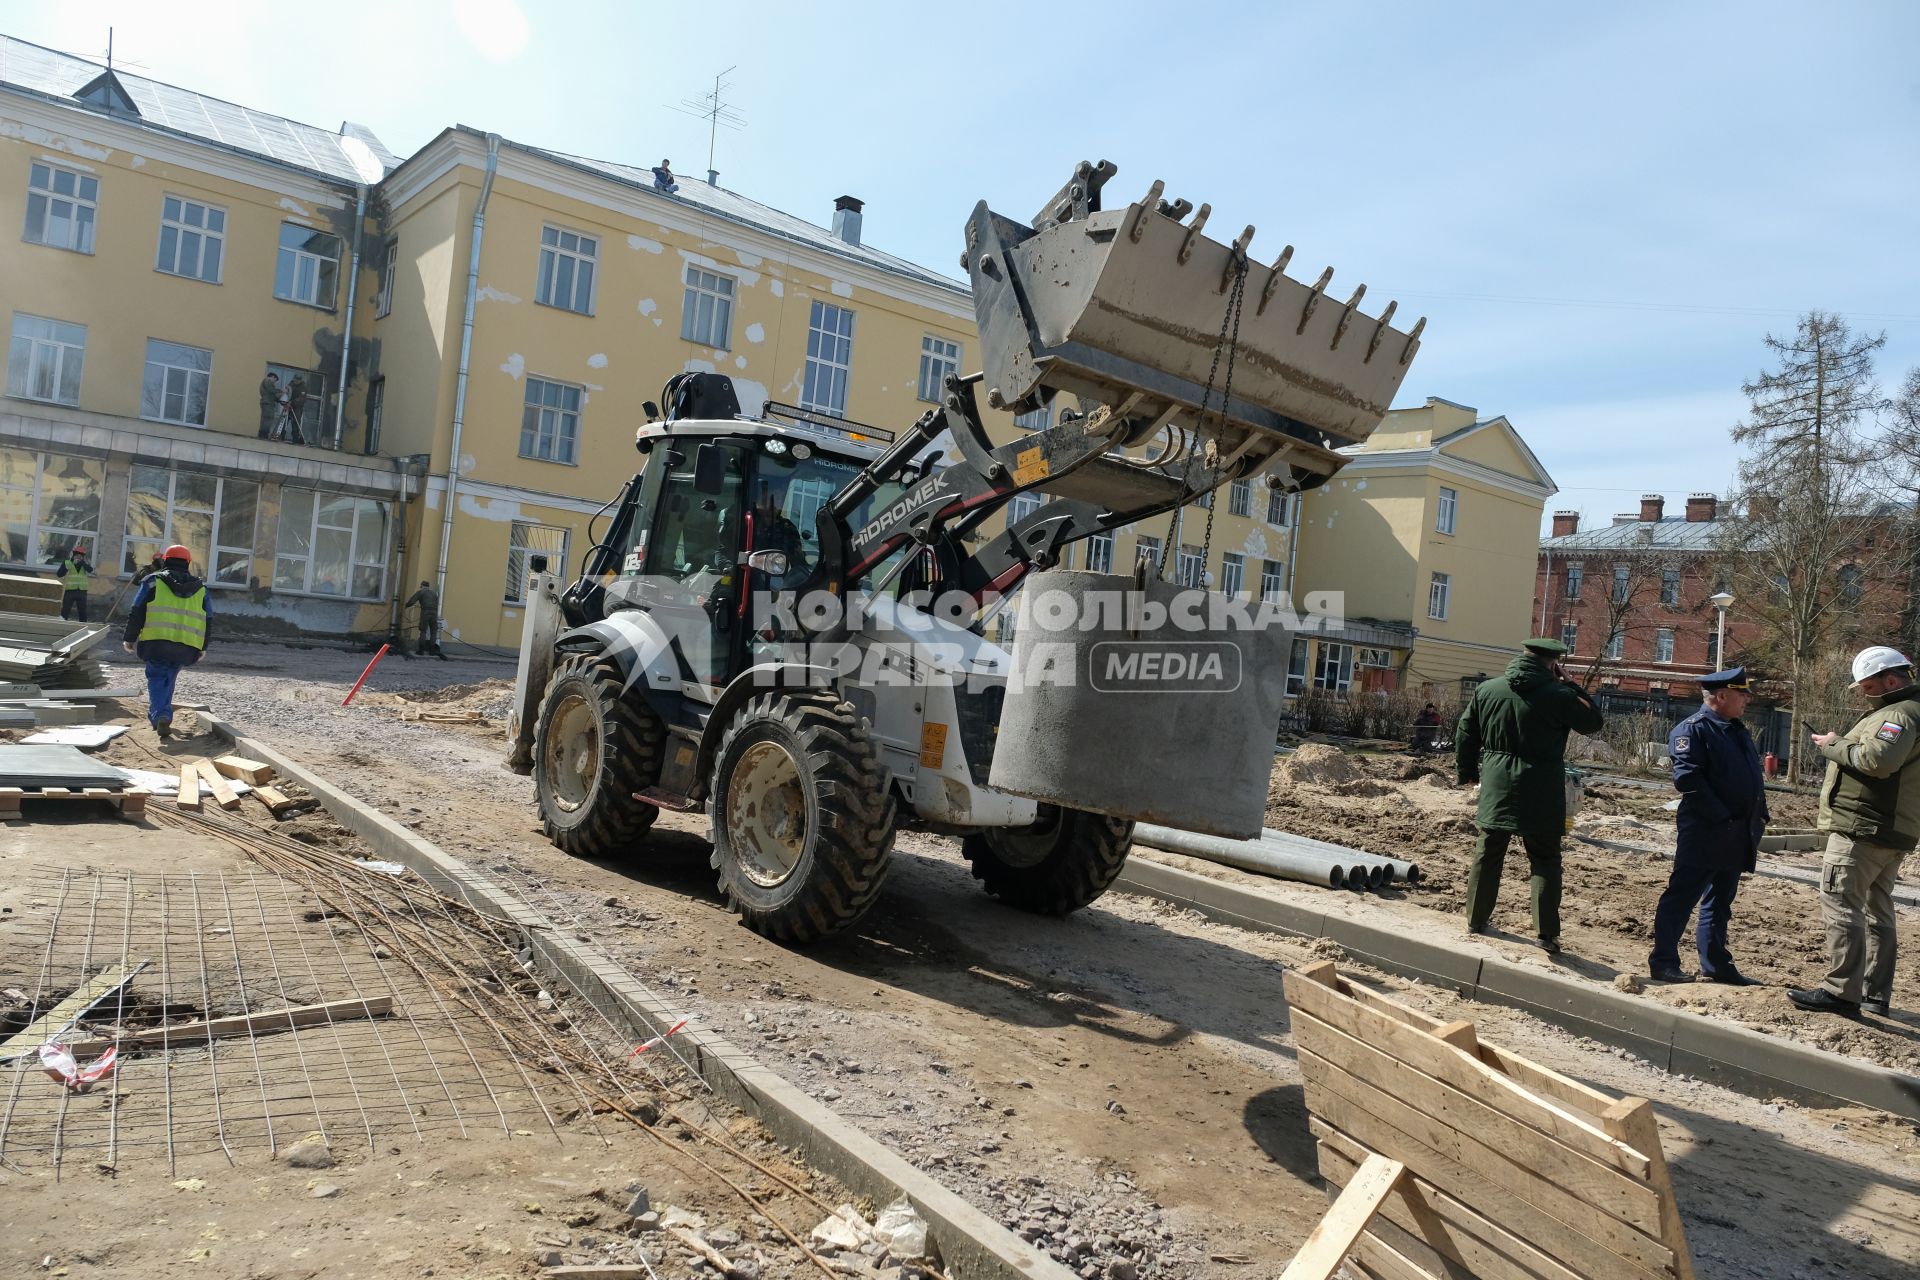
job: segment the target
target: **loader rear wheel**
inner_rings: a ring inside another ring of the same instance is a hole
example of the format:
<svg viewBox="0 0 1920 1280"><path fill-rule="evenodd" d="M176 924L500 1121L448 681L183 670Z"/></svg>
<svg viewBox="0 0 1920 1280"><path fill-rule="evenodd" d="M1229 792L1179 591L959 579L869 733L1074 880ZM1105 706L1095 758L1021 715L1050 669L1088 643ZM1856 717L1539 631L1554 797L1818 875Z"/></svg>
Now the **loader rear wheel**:
<svg viewBox="0 0 1920 1280"><path fill-rule="evenodd" d="M557 668L542 699L533 745L535 787L545 833L552 843L572 856L609 857L626 852L642 839L657 817L658 809L634 798L635 792L654 785L659 775L665 735L663 725L646 705L626 695L618 668L606 659L586 654L568 657Z"/></svg>
<svg viewBox="0 0 1920 1280"><path fill-rule="evenodd" d="M963 853L988 894L1010 905L1036 913L1064 916L1089 904L1104 894L1123 868L1131 847L1133 823L1103 815L1042 804L1036 822L1024 828L987 829L964 838Z"/></svg>
<svg viewBox="0 0 1920 1280"><path fill-rule="evenodd" d="M895 805L864 725L849 703L822 694L768 694L752 699L728 729L716 754L709 807L719 888L745 923L759 933L789 943L808 943L840 932L857 922L878 895L892 853Z"/></svg>

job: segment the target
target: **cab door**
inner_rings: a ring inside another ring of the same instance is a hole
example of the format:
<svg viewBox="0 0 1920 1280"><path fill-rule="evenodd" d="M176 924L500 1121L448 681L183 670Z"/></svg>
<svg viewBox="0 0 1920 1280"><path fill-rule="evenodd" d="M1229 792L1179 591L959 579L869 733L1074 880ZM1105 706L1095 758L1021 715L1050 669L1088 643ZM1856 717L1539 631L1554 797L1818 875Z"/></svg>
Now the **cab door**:
<svg viewBox="0 0 1920 1280"><path fill-rule="evenodd" d="M653 517L640 558L641 576L625 593L635 606L646 609L672 640L683 679L711 686L724 685L733 673L740 618L741 553L743 548L746 455L739 447L713 440L694 446L688 439L657 453L654 464L665 468L653 497Z"/></svg>

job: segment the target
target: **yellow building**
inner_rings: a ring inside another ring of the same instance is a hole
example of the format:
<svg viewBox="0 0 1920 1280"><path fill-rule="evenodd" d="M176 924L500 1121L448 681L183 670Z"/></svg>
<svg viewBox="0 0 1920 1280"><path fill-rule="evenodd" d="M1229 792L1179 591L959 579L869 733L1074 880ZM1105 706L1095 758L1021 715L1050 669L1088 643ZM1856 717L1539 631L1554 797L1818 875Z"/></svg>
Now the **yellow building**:
<svg viewBox="0 0 1920 1280"><path fill-rule="evenodd" d="M1529 632L1538 531L1545 502L1558 488L1506 417L1481 418L1473 408L1430 396L1422 407L1391 411L1367 443L1347 452L1351 460L1327 485L1304 496L1299 533L1298 600L1317 592L1339 592L1344 598L1345 628L1295 643L1288 684L1291 691L1395 688L1442 700L1463 681L1499 674Z"/></svg>

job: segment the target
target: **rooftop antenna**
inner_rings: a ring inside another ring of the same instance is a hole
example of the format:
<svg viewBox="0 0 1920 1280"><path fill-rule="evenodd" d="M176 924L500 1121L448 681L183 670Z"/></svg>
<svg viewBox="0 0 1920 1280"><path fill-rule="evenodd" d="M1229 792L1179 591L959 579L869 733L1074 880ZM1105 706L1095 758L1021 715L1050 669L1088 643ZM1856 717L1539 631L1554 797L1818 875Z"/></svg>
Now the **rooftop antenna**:
<svg viewBox="0 0 1920 1280"><path fill-rule="evenodd" d="M723 78L737 69L737 64L715 75L712 91L695 98L682 98L680 106L672 109L693 117L707 120L709 124L709 150L708 185L717 185L717 170L714 166L716 155L718 129L723 126L736 131L745 127L746 121L743 115L724 99L724 93L732 84Z"/></svg>

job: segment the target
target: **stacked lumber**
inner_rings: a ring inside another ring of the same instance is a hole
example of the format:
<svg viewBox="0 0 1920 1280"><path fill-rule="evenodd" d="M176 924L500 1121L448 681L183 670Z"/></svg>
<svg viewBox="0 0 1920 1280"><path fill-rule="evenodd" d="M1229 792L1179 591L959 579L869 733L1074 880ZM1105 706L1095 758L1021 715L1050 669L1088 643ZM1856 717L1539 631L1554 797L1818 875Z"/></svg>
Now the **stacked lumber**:
<svg viewBox="0 0 1920 1280"><path fill-rule="evenodd" d="M64 589L60 579L15 574L0 574L0 612L57 617L61 611Z"/></svg>
<svg viewBox="0 0 1920 1280"><path fill-rule="evenodd" d="M175 803L181 809L199 811L202 807L201 789L203 782L218 807L229 810L240 808L242 796L231 783L245 782L247 792L259 800L275 818L313 803L307 798L291 798L275 787L267 785L277 777L273 766L235 755L185 761L179 764L179 783Z"/></svg>
<svg viewBox="0 0 1920 1280"><path fill-rule="evenodd" d="M1442 1022L1339 975L1328 961L1283 976L1321 1173L1342 1192L1283 1276L1283 1280L1323 1280L1342 1265L1368 1280L1435 1280L1463 1274L1501 1280L1690 1280L1694 1274L1651 1104L1644 1099L1612 1097L1480 1040L1470 1022Z"/></svg>

